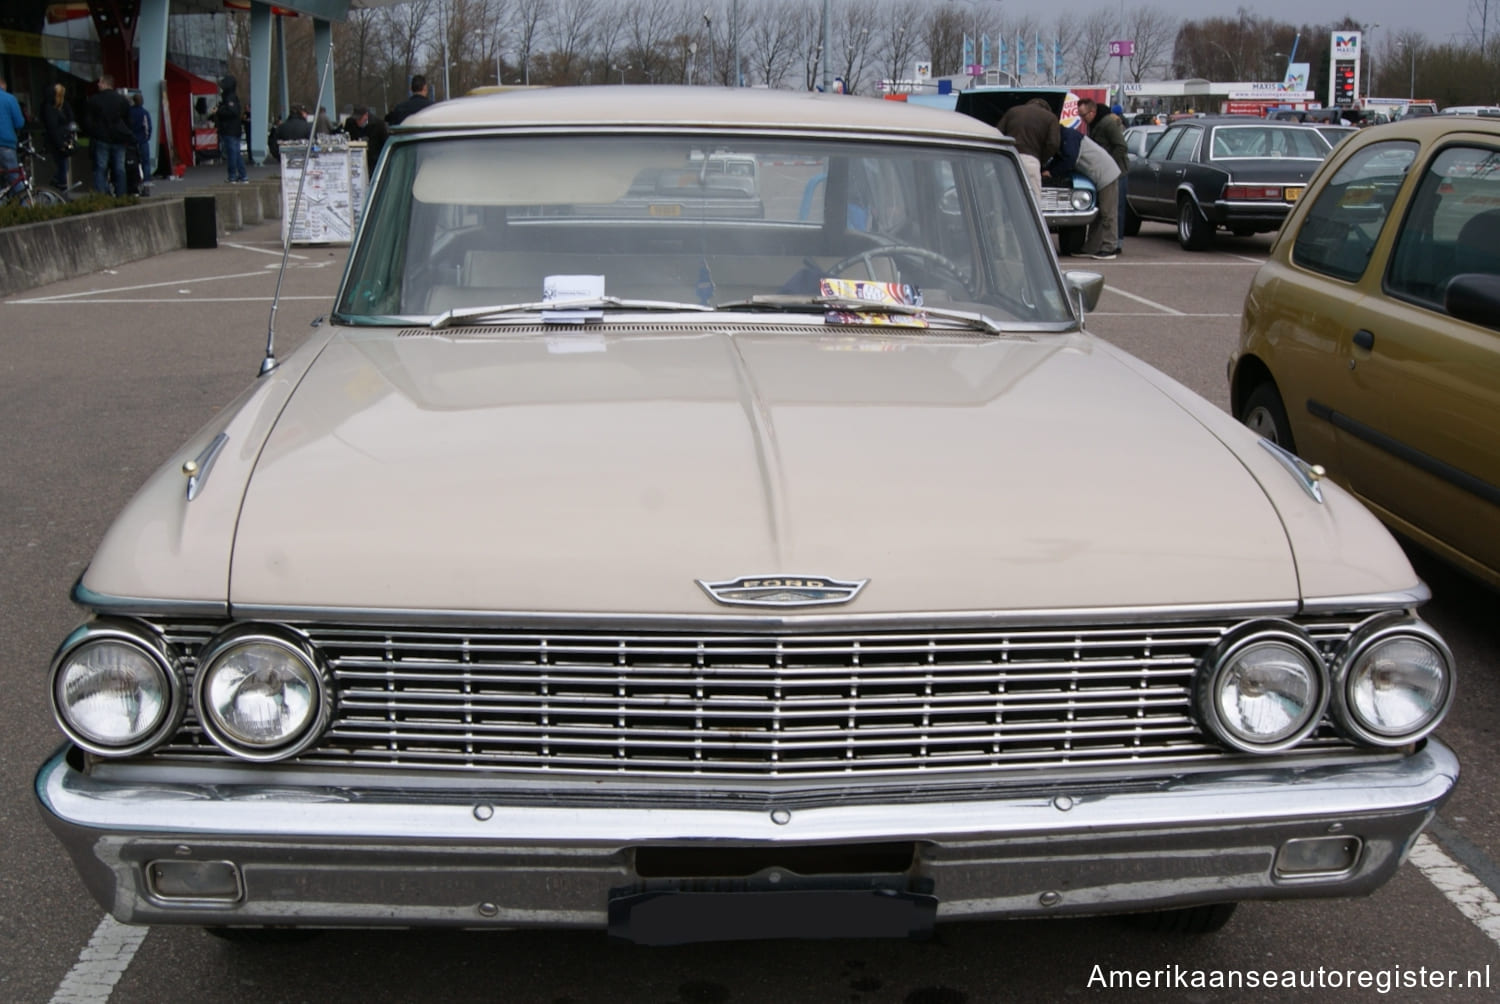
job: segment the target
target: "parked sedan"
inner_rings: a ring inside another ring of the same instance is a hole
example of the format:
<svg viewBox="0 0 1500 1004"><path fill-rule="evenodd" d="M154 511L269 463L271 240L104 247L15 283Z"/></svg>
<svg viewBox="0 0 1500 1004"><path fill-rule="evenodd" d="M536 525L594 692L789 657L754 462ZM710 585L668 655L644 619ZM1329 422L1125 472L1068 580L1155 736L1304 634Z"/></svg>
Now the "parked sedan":
<svg viewBox="0 0 1500 1004"><path fill-rule="evenodd" d="M1324 467L1397 530L1494 586L1500 585L1500 238L1500 120L1437 115L1403 119L1349 138L1336 149L1289 220L1247 294L1240 345L1230 365L1234 413L1269 439Z"/></svg>
<svg viewBox="0 0 1500 1004"><path fill-rule="evenodd" d="M225 933L271 926L587 927L645 943L770 937L919 936L950 920L1146 912L1164 929L1217 928L1239 900L1364 895L1387 881L1457 780L1457 758L1433 737L1455 693L1451 652L1417 611L1428 592L1385 527L1306 464L1083 326L1104 277L1060 270L1012 141L972 117L864 98L696 87L557 88L442 101L392 130L328 323L283 360L269 352L253 385L159 467L109 530L72 595L87 612L40 678L66 741L41 769L34 791L94 897L123 923L203 925ZM754 160L763 215L749 216L710 179L717 153ZM641 191L641 172L673 171L671 191Z"/></svg>
<svg viewBox="0 0 1500 1004"><path fill-rule="evenodd" d="M1129 160L1132 164L1136 159L1144 157L1148 152L1157 138L1166 132L1167 127L1163 125L1149 124L1128 126L1124 132Z"/></svg>
<svg viewBox="0 0 1500 1004"><path fill-rule="evenodd" d="M1239 236L1276 230L1299 198L1309 177L1332 147L1313 127L1292 123L1272 122L1251 116L1209 116L1176 122L1155 142L1146 156L1132 162L1128 170L1127 206L1122 226L1126 236L1138 233L1142 219L1176 223L1179 241L1186 250L1204 250L1211 245L1216 228L1224 228Z"/></svg>

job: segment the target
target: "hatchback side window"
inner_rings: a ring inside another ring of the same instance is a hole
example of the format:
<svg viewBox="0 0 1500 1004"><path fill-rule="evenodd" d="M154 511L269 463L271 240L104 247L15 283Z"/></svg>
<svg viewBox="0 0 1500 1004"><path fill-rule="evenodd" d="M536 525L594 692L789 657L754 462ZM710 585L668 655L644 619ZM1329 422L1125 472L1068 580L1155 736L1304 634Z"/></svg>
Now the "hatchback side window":
<svg viewBox="0 0 1500 1004"><path fill-rule="evenodd" d="M1399 233L1386 280L1386 289L1393 295L1441 310L1448 281L1455 275L1472 272L1500 276L1500 150L1466 146L1444 148L1432 160L1424 175Z"/></svg>
<svg viewBox="0 0 1500 1004"><path fill-rule="evenodd" d="M1298 230L1291 257L1295 264L1339 279L1355 281L1365 272L1369 259L1398 192L1417 153L1417 143L1402 140L1371 144L1348 159L1337 171L1316 198Z"/></svg>

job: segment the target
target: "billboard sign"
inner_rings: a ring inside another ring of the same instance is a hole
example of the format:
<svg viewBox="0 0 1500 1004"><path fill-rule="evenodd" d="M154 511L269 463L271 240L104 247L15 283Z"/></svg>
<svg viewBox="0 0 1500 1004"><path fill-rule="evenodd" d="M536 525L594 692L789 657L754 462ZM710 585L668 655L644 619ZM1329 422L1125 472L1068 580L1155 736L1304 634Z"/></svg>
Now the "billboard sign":
<svg viewBox="0 0 1500 1004"><path fill-rule="evenodd" d="M1129 57L1134 55L1134 44L1133 40L1114 40L1109 42L1108 56L1111 58L1120 57Z"/></svg>
<svg viewBox="0 0 1500 1004"><path fill-rule="evenodd" d="M1332 37L1332 59L1337 60L1349 60L1358 61L1361 54L1361 47L1362 33L1358 31L1350 31L1348 32L1333 32Z"/></svg>

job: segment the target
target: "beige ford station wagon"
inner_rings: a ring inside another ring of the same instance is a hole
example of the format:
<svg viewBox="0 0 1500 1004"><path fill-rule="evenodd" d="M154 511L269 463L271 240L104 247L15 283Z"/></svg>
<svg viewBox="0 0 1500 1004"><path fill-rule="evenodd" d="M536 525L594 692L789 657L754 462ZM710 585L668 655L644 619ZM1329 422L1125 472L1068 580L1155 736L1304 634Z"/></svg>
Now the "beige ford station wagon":
<svg viewBox="0 0 1500 1004"><path fill-rule="evenodd" d="M1164 929L1213 930L1239 900L1361 895L1386 882L1458 777L1455 756L1431 736L1454 697L1452 656L1415 611L1429 594L1381 523L1318 472L1162 374L1083 330L1103 278L1060 271L1009 139L969 116L864 98L704 88L593 87L508 93L437 103L392 131L328 326L283 360L270 351L256 382L150 477L110 531L72 594L88 616L55 654L48 684L65 743L36 779L42 810L98 902L126 924L197 924L239 938L295 926L591 927L641 944L766 937L923 935L938 921L1126 912Z"/></svg>

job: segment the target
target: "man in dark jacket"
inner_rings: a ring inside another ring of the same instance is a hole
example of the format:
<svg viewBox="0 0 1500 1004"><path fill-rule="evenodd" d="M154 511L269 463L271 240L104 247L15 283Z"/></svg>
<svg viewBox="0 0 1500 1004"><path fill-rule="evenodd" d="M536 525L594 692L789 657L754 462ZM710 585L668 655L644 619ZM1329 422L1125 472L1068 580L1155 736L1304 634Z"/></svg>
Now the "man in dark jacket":
<svg viewBox="0 0 1500 1004"><path fill-rule="evenodd" d="M129 121L130 101L124 94L116 90L112 74L104 73L98 79L98 90L86 100L86 131L92 150L94 173L94 189L99 192L111 192L118 196L126 195L125 158L126 147L134 141Z"/></svg>
<svg viewBox="0 0 1500 1004"><path fill-rule="evenodd" d="M428 94L428 85L424 75L414 75L411 82L411 93L406 99L395 106L386 114L385 121L389 127L397 125L409 116L433 103Z"/></svg>
<svg viewBox="0 0 1500 1004"><path fill-rule="evenodd" d="M342 124L342 130L351 141L360 141L368 139L368 131L370 123L370 117L368 107L361 105L354 105L351 114Z"/></svg>
<svg viewBox="0 0 1500 1004"><path fill-rule="evenodd" d="M1060 146L1060 122L1047 100L1039 97L1007 110L1001 118L997 128L1014 140L1035 196L1039 201L1041 196L1041 165L1049 161L1058 153Z"/></svg>
<svg viewBox="0 0 1500 1004"><path fill-rule="evenodd" d="M224 157L229 183L249 183L244 156L244 137L243 106L237 94L237 81L233 76L227 75L220 81L221 99L212 116L219 138L221 152Z"/></svg>

